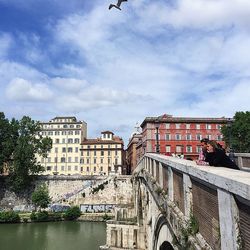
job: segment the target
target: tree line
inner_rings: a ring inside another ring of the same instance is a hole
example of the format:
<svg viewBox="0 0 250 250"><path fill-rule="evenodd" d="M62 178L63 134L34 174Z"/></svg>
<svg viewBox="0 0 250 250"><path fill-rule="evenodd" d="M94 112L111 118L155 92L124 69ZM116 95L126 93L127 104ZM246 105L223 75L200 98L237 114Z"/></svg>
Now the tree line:
<svg viewBox="0 0 250 250"><path fill-rule="evenodd" d="M34 179L36 175L44 171L45 170L40 163L36 160L37 154L43 157L47 157L48 152L52 149L52 142L51 138L47 137L42 137L41 133L41 127L38 121L33 120L27 116L23 116L20 120L14 119L8 120L3 112L0 112L0 174L2 174L5 170L8 174L7 179L7 184L12 191L19 192L27 188L31 183Z"/></svg>

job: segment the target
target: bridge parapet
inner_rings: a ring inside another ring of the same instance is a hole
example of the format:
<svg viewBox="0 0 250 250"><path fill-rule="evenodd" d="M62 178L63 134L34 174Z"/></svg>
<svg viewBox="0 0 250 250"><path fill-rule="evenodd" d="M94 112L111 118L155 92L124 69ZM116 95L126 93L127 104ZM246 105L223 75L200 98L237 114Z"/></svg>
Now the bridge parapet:
<svg viewBox="0 0 250 250"><path fill-rule="evenodd" d="M156 154L146 154L139 164L134 174L144 180L146 187L149 191L162 215L164 215L172 236L170 240L174 242L177 247L181 245L191 244L194 249L250 249L250 173L241 171L228 169L220 167L197 166L195 162ZM153 228L151 249L158 250L164 240L164 237L157 228L157 218L155 218Z"/></svg>

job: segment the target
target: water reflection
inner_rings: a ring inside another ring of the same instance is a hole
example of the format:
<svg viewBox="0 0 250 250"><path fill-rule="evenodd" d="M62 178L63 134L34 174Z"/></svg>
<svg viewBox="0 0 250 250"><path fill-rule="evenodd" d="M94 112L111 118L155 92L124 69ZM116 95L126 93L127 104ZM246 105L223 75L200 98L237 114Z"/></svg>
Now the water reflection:
<svg viewBox="0 0 250 250"><path fill-rule="evenodd" d="M12 250L16 249L21 250L68 250L72 249L77 250L97 250L99 246L105 244L106 236L106 228L105 223L87 222L56 222L52 223L39 223L17 224L0 224L0 250Z"/></svg>

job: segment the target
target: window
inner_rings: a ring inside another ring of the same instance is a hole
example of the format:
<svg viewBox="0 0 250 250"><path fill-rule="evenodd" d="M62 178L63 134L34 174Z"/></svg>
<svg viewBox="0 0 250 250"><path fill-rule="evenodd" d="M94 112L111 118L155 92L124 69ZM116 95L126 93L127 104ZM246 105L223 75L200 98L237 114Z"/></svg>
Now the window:
<svg viewBox="0 0 250 250"><path fill-rule="evenodd" d="M186 124L186 129L190 129L190 124Z"/></svg>
<svg viewBox="0 0 250 250"><path fill-rule="evenodd" d="M217 124L216 127L218 130L221 130L222 126L221 124Z"/></svg>
<svg viewBox="0 0 250 250"><path fill-rule="evenodd" d="M80 164L84 164L84 159L82 157L80 160Z"/></svg>
<svg viewBox="0 0 250 250"><path fill-rule="evenodd" d="M66 148L64 146L62 149L63 154L64 153L66 152Z"/></svg>
<svg viewBox="0 0 250 250"><path fill-rule="evenodd" d="M111 162L111 159L109 157L108 159L108 164L112 163Z"/></svg>
<svg viewBox="0 0 250 250"><path fill-rule="evenodd" d="M188 153L192 153L192 146L191 145L187 145L186 148L186 152Z"/></svg>
<svg viewBox="0 0 250 250"><path fill-rule="evenodd" d="M73 131L68 131L68 135L73 135Z"/></svg>
<svg viewBox="0 0 250 250"><path fill-rule="evenodd" d="M223 140L223 136L221 135L217 135L217 139L218 141L222 141Z"/></svg>
<svg viewBox="0 0 250 250"><path fill-rule="evenodd" d="M57 164L58 159L56 156L54 159L55 164L56 162Z"/></svg>
<svg viewBox="0 0 250 250"><path fill-rule="evenodd" d="M212 124L206 124L206 129L209 129L210 130L212 126L210 125Z"/></svg>
<svg viewBox="0 0 250 250"><path fill-rule="evenodd" d="M78 153L78 147L75 147L75 153Z"/></svg>
<svg viewBox="0 0 250 250"><path fill-rule="evenodd" d="M64 166L61 166L61 171L64 171Z"/></svg>
<svg viewBox="0 0 250 250"><path fill-rule="evenodd" d="M197 134L196 136L196 140L200 141L202 139L202 135L201 134Z"/></svg>
<svg viewBox="0 0 250 250"><path fill-rule="evenodd" d="M101 164L103 164L103 158L101 158L100 161Z"/></svg>
<svg viewBox="0 0 250 250"><path fill-rule="evenodd" d="M78 160L78 157L75 157L75 161L77 164Z"/></svg>
<svg viewBox="0 0 250 250"><path fill-rule="evenodd" d="M94 156L96 156L96 151L94 151Z"/></svg>
<svg viewBox="0 0 250 250"><path fill-rule="evenodd" d="M171 140L171 135L170 134L166 134L166 140L169 140L167 141Z"/></svg>
<svg viewBox="0 0 250 250"><path fill-rule="evenodd" d="M75 138L74 143L79 143L80 142L79 138Z"/></svg>
<svg viewBox="0 0 250 250"><path fill-rule="evenodd" d="M71 163L71 157L68 157L68 162Z"/></svg>
<svg viewBox="0 0 250 250"><path fill-rule="evenodd" d="M69 153L72 153L73 152L73 148L71 147L69 147L68 150Z"/></svg>
<svg viewBox="0 0 250 250"><path fill-rule="evenodd" d="M166 129L170 129L170 124L168 123L166 123Z"/></svg>
<svg viewBox="0 0 250 250"><path fill-rule="evenodd" d="M192 140L192 138L191 134L187 134L186 137L187 140Z"/></svg>
<svg viewBox="0 0 250 250"><path fill-rule="evenodd" d="M63 128L66 128L69 127L65 124L64 123Z"/></svg>
<svg viewBox="0 0 250 250"><path fill-rule="evenodd" d="M210 140L212 140L212 135L210 134L206 136L208 137L207 138Z"/></svg>
<svg viewBox="0 0 250 250"><path fill-rule="evenodd" d="M68 138L68 143L73 143L73 139L72 138Z"/></svg>
<svg viewBox="0 0 250 250"><path fill-rule="evenodd" d="M65 138L63 138L62 141L63 145L65 142Z"/></svg>
<svg viewBox="0 0 250 250"><path fill-rule="evenodd" d="M101 152L101 156L104 156L104 151L102 150Z"/></svg>
<svg viewBox="0 0 250 250"><path fill-rule="evenodd" d="M103 171L103 167L101 165L100 170L101 171Z"/></svg>
<svg viewBox="0 0 250 250"><path fill-rule="evenodd" d="M55 153L58 153L58 149L59 148L55 147Z"/></svg>
<svg viewBox="0 0 250 250"><path fill-rule="evenodd" d="M200 146L196 146L196 152L199 153L201 152L202 148L202 146L198 145Z"/></svg>
<svg viewBox="0 0 250 250"><path fill-rule="evenodd" d="M65 157L61 157L61 162L64 163L65 163L66 159L65 161Z"/></svg>
<svg viewBox="0 0 250 250"><path fill-rule="evenodd" d="M196 129L200 130L200 124L196 124Z"/></svg>
<svg viewBox="0 0 250 250"><path fill-rule="evenodd" d="M70 128L74 128L74 125L72 124L71 123Z"/></svg>
<svg viewBox="0 0 250 250"><path fill-rule="evenodd" d="M49 160L46 162L51 163L51 157L46 158Z"/></svg>
<svg viewBox="0 0 250 250"><path fill-rule="evenodd" d="M178 153L182 153L182 146L181 145L177 145L176 148L176 152Z"/></svg>
<svg viewBox="0 0 250 250"><path fill-rule="evenodd" d="M111 154L111 151L108 151L108 156L112 155Z"/></svg>
<svg viewBox="0 0 250 250"><path fill-rule="evenodd" d="M76 130L75 133L75 135L79 135L80 133L81 132Z"/></svg>
<svg viewBox="0 0 250 250"><path fill-rule="evenodd" d="M87 150L87 156L91 155L90 154L89 150L88 152Z"/></svg>
<svg viewBox="0 0 250 250"><path fill-rule="evenodd" d="M87 162L88 165L90 161L88 157Z"/></svg>
<svg viewBox="0 0 250 250"><path fill-rule="evenodd" d="M68 171L71 171L71 166L69 165L68 167Z"/></svg>
<svg viewBox="0 0 250 250"><path fill-rule="evenodd" d="M59 144L60 143L60 139L56 139L55 142L55 143Z"/></svg>
<svg viewBox="0 0 250 250"><path fill-rule="evenodd" d="M94 164L96 164L96 158L94 158Z"/></svg>
<svg viewBox="0 0 250 250"><path fill-rule="evenodd" d="M171 146L170 145L166 145L166 152L169 153L171 152Z"/></svg>
<svg viewBox="0 0 250 250"><path fill-rule="evenodd" d="M175 125L176 129L180 129L180 124L176 123Z"/></svg>
<svg viewBox="0 0 250 250"><path fill-rule="evenodd" d="M181 135L180 134L176 134L175 137L176 140L181 140Z"/></svg>
<svg viewBox="0 0 250 250"><path fill-rule="evenodd" d="M87 166L86 171L89 172L89 167L88 168Z"/></svg>
<svg viewBox="0 0 250 250"><path fill-rule="evenodd" d="M118 159L115 159L115 165L119 164L118 163Z"/></svg>
<svg viewBox="0 0 250 250"><path fill-rule="evenodd" d="M87 147L89 150L91 148L89 144Z"/></svg>
<svg viewBox="0 0 250 250"><path fill-rule="evenodd" d="M47 166L47 171L51 171L51 166Z"/></svg>
<svg viewBox="0 0 250 250"><path fill-rule="evenodd" d="M94 172L96 172L96 167L94 167Z"/></svg>
<svg viewBox="0 0 250 250"><path fill-rule="evenodd" d="M115 153L116 157L118 155L118 151L116 149Z"/></svg>
<svg viewBox="0 0 250 250"><path fill-rule="evenodd" d="M78 166L75 166L74 169L76 171L78 171Z"/></svg>

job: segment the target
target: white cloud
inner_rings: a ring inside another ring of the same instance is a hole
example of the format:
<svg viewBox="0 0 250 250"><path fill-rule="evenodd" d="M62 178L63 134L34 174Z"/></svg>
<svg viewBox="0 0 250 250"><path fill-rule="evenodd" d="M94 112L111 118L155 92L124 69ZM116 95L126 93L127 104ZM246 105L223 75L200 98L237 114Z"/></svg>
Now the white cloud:
<svg viewBox="0 0 250 250"><path fill-rule="evenodd" d="M59 89L64 90L62 91L72 92L76 93L80 91L88 85L88 83L86 80L71 78L67 78L57 77L52 79L51 80L52 84L53 84Z"/></svg>
<svg viewBox="0 0 250 250"><path fill-rule="evenodd" d="M4 33L0 35L0 60L3 59L5 59L7 57L9 49L12 43L12 38L9 34L5 33Z"/></svg>
<svg viewBox="0 0 250 250"><path fill-rule="evenodd" d="M33 83L21 78L14 78L9 84L6 90L7 97L12 100L17 101L29 102L32 101L47 101L51 99L53 95L52 93L46 84L40 83Z"/></svg>

